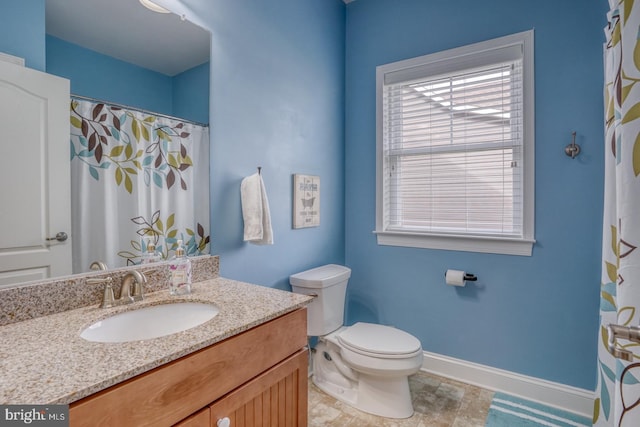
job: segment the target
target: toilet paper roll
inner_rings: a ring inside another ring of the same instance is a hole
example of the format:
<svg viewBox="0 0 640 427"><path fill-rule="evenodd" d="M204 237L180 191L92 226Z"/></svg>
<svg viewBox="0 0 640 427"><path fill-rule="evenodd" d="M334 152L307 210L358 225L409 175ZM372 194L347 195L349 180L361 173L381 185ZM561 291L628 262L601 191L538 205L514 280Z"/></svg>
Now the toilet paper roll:
<svg viewBox="0 0 640 427"><path fill-rule="evenodd" d="M447 285L458 286L465 286L465 277L466 273L464 271L456 270L447 270L445 274L445 280Z"/></svg>

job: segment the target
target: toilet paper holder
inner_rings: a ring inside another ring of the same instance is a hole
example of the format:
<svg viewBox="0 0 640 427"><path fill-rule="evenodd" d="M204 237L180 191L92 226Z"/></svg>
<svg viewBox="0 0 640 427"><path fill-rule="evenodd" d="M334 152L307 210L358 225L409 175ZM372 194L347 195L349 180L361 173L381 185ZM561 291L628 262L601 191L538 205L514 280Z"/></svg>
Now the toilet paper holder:
<svg viewBox="0 0 640 427"><path fill-rule="evenodd" d="M464 276L464 280L467 281L477 281L477 277L473 274L467 273Z"/></svg>
<svg viewBox="0 0 640 427"><path fill-rule="evenodd" d="M465 271L464 277L463 275L463 280L466 281L477 281L477 276L473 275L475 274L467 273ZM446 278L446 271L444 275Z"/></svg>

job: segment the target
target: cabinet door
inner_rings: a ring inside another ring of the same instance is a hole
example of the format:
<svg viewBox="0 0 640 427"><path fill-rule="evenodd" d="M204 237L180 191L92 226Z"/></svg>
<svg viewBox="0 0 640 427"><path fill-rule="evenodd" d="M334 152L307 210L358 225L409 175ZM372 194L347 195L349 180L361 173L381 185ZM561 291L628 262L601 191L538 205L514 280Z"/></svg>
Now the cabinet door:
<svg viewBox="0 0 640 427"><path fill-rule="evenodd" d="M211 427L217 427L219 421L227 417L230 421L229 427L307 427L307 406L308 392L307 388L308 358L308 350L302 350L229 394L210 406L211 412Z"/></svg>
<svg viewBox="0 0 640 427"><path fill-rule="evenodd" d="M209 408L205 408L200 411L194 414L182 421L174 425L174 427L210 427L210 412Z"/></svg>

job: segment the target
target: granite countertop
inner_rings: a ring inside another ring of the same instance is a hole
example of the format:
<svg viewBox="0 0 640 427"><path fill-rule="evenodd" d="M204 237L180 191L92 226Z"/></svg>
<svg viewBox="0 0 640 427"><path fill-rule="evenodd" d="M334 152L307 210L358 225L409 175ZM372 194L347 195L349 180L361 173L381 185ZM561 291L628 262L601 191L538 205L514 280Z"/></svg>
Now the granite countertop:
<svg viewBox="0 0 640 427"><path fill-rule="evenodd" d="M0 404L67 404L75 401L215 343L306 305L312 297L217 277L217 278L192 284L192 294L184 296L170 296L166 290L147 294L144 301L125 306L106 309L90 306L15 323L0 327L1 346L0 351ZM147 306L176 301L195 301L215 304L220 310L217 316L197 327L171 335L148 340L124 343L97 343L84 340L79 335L84 328L97 321L117 313Z"/></svg>

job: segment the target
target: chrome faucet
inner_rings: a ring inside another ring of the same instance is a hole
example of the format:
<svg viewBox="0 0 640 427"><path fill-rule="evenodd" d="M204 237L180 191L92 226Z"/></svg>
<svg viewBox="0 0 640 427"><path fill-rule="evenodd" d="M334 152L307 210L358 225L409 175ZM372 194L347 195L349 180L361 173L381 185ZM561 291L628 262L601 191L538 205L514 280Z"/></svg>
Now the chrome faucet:
<svg viewBox="0 0 640 427"><path fill-rule="evenodd" d="M112 277L96 279L87 279L87 284L105 283L103 298L100 308L108 308L123 305L130 304L136 301L140 301L144 299L144 286L147 282L145 275L139 271L133 270L126 273L122 280L119 297L116 300L112 285L113 281Z"/></svg>

